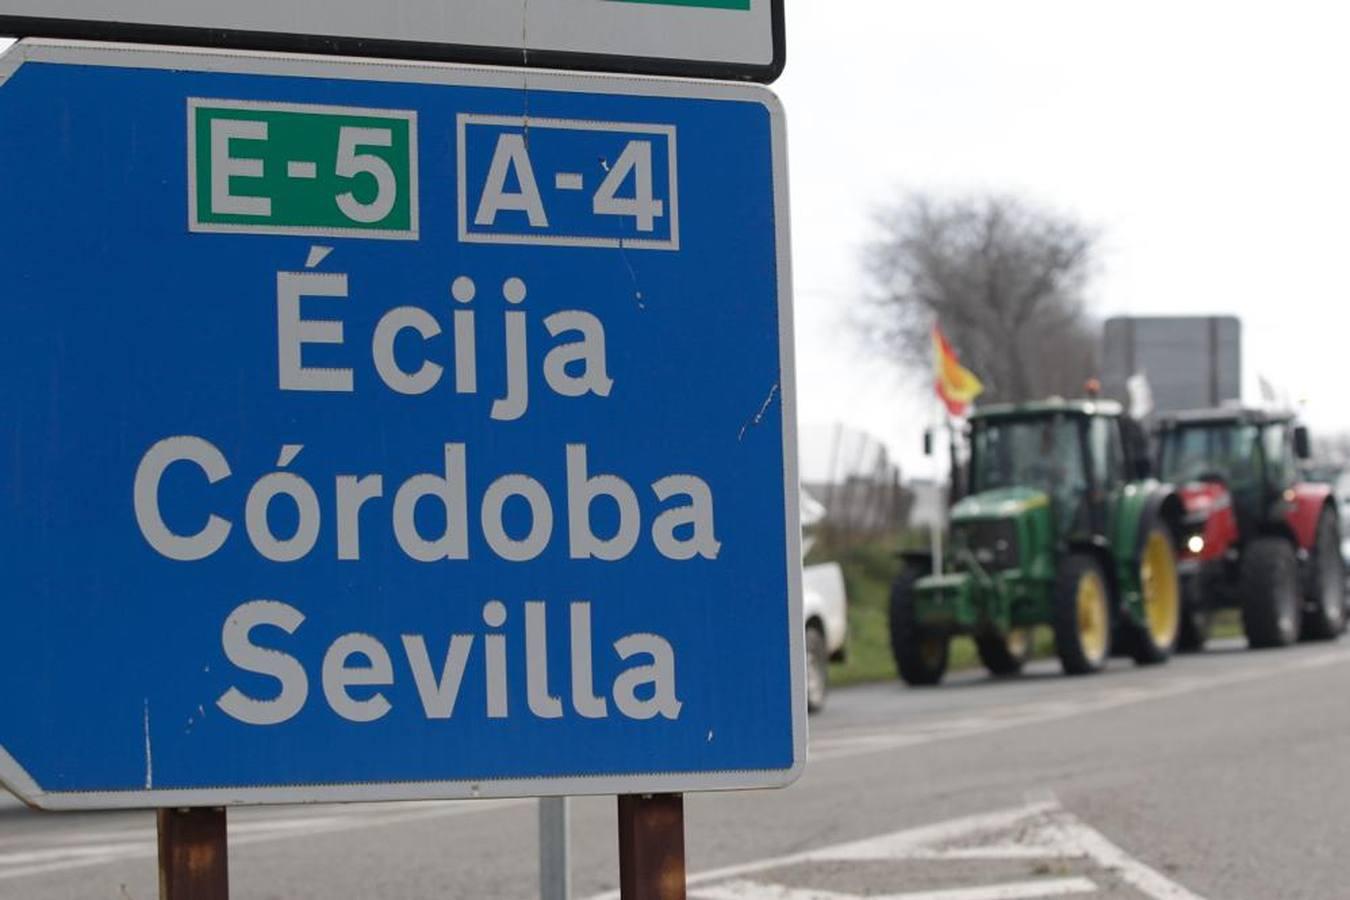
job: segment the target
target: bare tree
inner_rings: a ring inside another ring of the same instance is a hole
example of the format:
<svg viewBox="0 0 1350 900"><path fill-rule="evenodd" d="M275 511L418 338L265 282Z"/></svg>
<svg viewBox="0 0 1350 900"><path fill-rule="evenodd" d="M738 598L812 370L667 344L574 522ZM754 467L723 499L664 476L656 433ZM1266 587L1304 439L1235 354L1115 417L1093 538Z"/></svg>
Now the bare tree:
<svg viewBox="0 0 1350 900"><path fill-rule="evenodd" d="M1053 394L1080 395L1085 379L1095 374L1098 341L1095 324L1087 315L1084 290L1094 269L1096 234L1081 224L1009 197L994 196L942 201L915 194L877 216L878 237L866 247L865 264L873 288L860 321L865 337L877 350L923 374L931 371L931 326L937 319L967 364L987 385L983 400L1023 401Z"/></svg>

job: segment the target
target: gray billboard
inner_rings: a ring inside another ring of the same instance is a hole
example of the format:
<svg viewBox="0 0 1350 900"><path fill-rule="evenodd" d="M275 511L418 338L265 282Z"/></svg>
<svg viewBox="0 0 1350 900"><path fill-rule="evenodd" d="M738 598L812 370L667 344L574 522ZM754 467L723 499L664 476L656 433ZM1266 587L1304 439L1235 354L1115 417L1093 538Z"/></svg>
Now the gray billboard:
<svg viewBox="0 0 1350 900"><path fill-rule="evenodd" d="M1127 380L1134 374L1145 374L1151 389L1155 411L1160 412L1218 406L1226 402L1241 401L1241 321L1235 316L1167 316L1161 317L1112 317L1105 322L1102 364L1104 393L1108 396L1128 402Z"/></svg>

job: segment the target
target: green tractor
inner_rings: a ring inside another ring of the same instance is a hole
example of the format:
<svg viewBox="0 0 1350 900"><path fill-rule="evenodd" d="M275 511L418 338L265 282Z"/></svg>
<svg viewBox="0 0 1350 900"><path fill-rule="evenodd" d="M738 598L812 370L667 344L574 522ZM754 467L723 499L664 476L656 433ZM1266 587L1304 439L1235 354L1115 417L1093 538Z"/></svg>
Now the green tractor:
<svg viewBox="0 0 1350 900"><path fill-rule="evenodd" d="M892 648L901 678L911 686L934 685L944 677L952 637L970 635L986 668L997 676L1018 674L1032 651L1034 628L1049 625L1063 670L1074 675L1100 671L1114 651L1144 664L1165 662L1177 644L1183 610L1176 553L1185 511L1173 488L1152 479L1146 434L1115 402L1051 400L1043 403L993 406L974 412L969 423L969 459L963 480L968 491L951 507L947 556L936 572L931 552L906 553L905 567L892 589L890 619Z"/></svg>

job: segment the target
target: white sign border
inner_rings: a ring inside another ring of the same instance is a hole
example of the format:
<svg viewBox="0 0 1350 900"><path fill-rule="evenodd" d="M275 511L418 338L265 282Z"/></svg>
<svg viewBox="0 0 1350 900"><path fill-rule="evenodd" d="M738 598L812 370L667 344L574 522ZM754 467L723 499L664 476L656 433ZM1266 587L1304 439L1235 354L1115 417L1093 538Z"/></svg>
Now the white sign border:
<svg viewBox="0 0 1350 900"><path fill-rule="evenodd" d="M0 89L26 63L37 63L490 87L737 101L762 104L770 116L777 260L780 384L765 386L766 396L776 392L782 407L782 432L792 724L792 765L782 769L771 769L446 781L345 783L238 788L220 787L110 791L45 791L0 744L0 782L28 805L50 810L87 810L306 803L497 798L741 790L785 787L800 778L806 762L805 660L798 477L787 152L784 111L777 97L765 86L650 77L568 73L430 63L380 62L357 59L25 38L0 55Z"/></svg>

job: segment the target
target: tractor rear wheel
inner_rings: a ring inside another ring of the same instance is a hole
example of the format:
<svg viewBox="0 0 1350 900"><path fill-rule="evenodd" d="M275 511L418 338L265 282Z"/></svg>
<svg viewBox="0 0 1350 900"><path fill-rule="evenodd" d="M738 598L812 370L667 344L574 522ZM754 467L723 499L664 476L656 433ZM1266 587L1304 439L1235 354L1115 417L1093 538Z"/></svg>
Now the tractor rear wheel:
<svg viewBox="0 0 1350 900"><path fill-rule="evenodd" d="M997 632L977 634L974 639L979 657L987 670L994 676L1010 676L1019 674L1030 656L1033 644L1032 630L1028 628L1014 628L1005 634Z"/></svg>
<svg viewBox="0 0 1350 900"><path fill-rule="evenodd" d="M1281 647L1293 644L1299 634L1302 615L1302 601L1298 581L1297 562L1292 544L1285 537L1263 536L1251 540L1244 550L1240 567L1242 619L1249 645L1253 648Z"/></svg>
<svg viewBox="0 0 1350 900"><path fill-rule="evenodd" d="M1110 654L1112 629L1112 606L1106 579L1099 564L1092 556L1085 554L1072 554L1062 561L1055 590L1053 624L1056 650L1064 672L1070 675L1095 673L1103 668Z"/></svg>
<svg viewBox="0 0 1350 900"><path fill-rule="evenodd" d="M1327 508L1319 518L1311 560L1311 576L1308 582L1307 604L1302 621L1301 638L1315 640L1333 640L1346 630L1347 618L1344 563L1341 555L1339 527L1334 513Z"/></svg>
<svg viewBox="0 0 1350 900"><path fill-rule="evenodd" d="M902 572L893 585L890 600L890 633L893 655L901 678L910 686L929 686L938 684L944 676L948 663L949 638L946 634L925 628L918 622L915 608L917 573L908 570Z"/></svg>
<svg viewBox="0 0 1350 900"><path fill-rule="evenodd" d="M1139 565L1139 573L1143 622L1133 624L1128 628L1130 653L1137 664L1155 664L1165 662L1175 649L1182 623L1182 595L1172 534L1161 524L1155 524L1149 530L1143 542Z"/></svg>

